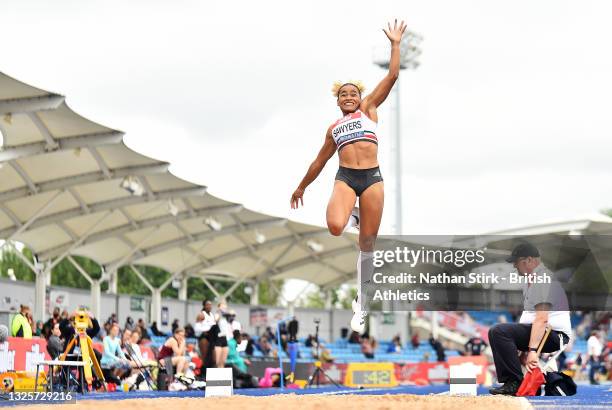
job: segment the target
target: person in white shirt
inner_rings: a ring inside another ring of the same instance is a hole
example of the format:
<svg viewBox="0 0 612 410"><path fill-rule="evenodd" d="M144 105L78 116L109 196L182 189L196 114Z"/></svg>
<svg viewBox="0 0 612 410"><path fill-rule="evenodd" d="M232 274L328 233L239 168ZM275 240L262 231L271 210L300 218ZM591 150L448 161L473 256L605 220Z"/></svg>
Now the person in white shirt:
<svg viewBox="0 0 612 410"><path fill-rule="evenodd" d="M523 243L516 246L507 261L512 264L520 275L530 279L523 289L524 303L524 310L518 323L500 323L490 328L488 335L497 373L498 381L505 384L500 387L490 389L491 394L515 395L523 379L520 360L516 350L521 351L525 362L525 366L529 372L539 365L539 358L536 351L543 338L547 326L553 328L542 348L542 352L547 353L559 351L562 338L564 344L568 344L571 333L571 327L569 309L566 295L559 282L555 281L551 272L541 263L539 250L530 243ZM544 277L545 273L551 279L550 283L535 280L536 277Z"/></svg>
<svg viewBox="0 0 612 410"><path fill-rule="evenodd" d="M595 373L602 368L601 360L601 356L603 351L603 345L598 337L599 335L597 331L593 330L591 333L591 335L587 341L587 359L590 366L589 375L589 379L590 383L596 385L600 383L595 380Z"/></svg>
<svg viewBox="0 0 612 410"><path fill-rule="evenodd" d="M202 369L214 366L214 357L213 352L214 340L211 328L216 325L216 321L212 312L212 302L209 300L204 300L202 310L198 315L194 327L195 334L198 338L198 342L202 364Z"/></svg>
<svg viewBox="0 0 612 410"><path fill-rule="evenodd" d="M242 328L240 323L236 318L236 313L234 309L230 310L228 315L227 320L231 328L231 333L227 336L229 341L232 337L233 339L233 332L237 330L242 333Z"/></svg>

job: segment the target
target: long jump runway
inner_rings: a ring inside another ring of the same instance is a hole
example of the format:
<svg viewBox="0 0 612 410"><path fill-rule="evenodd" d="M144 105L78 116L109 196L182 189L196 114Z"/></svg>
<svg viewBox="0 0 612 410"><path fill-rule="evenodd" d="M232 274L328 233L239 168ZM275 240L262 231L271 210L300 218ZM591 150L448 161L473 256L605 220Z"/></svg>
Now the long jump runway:
<svg viewBox="0 0 612 410"><path fill-rule="evenodd" d="M347 395L352 395L350 403L351 410L364 409L399 409L408 406L412 409L454 409L464 407L472 409L484 409L489 410L494 406L496 410L511 409L612 409L612 392L609 386L596 386L582 385L578 387L578 394L570 397L531 397L527 399L495 396L489 395L487 388L479 388L477 397L460 397L448 395L448 385L422 387L410 386L401 386L393 388L367 389L324 387L298 390L284 389L250 389L236 390L233 398L206 398L212 408L226 407L235 410L242 409L283 410L298 408L302 410L336 408L347 405ZM156 410L187 410L203 403L199 401L205 397L202 391L165 392L150 391L146 392L129 392L95 393L77 396L78 407L90 410L116 410L114 401L122 400L121 409L138 410L144 408ZM28 402L0 401L0 406L27 406ZM74 409L70 404L56 404L53 410Z"/></svg>

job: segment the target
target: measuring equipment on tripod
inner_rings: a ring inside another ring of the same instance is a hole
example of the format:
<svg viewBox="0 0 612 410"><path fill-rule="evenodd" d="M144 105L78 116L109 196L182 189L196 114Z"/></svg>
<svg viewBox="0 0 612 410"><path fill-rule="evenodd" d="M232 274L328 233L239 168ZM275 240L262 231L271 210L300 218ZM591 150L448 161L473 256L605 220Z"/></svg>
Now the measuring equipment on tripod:
<svg viewBox="0 0 612 410"><path fill-rule="evenodd" d="M92 366L98 378L104 385L105 380L99 363L98 362L92 345L92 341L86 332L87 328L92 327L89 315L85 310L79 310L75 312L74 322L75 334L67 346L61 357L61 361L65 361L67 355L76 344L78 339L80 349L83 362L92 364L83 366L83 371L89 390L92 391L92 385L93 379L92 370Z"/></svg>

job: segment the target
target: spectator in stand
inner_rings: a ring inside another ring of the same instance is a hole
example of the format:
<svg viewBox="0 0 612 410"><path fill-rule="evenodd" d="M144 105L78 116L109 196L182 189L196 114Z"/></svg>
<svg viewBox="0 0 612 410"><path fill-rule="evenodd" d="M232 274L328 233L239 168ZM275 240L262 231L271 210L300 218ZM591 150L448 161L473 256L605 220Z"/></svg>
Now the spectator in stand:
<svg viewBox="0 0 612 410"><path fill-rule="evenodd" d="M62 348L63 344L61 338L61 332L59 327L59 323L55 323L53 327L50 335L47 341L47 351L52 359L58 358L63 352ZM59 311L58 316L59 318Z"/></svg>
<svg viewBox="0 0 612 410"><path fill-rule="evenodd" d="M125 354L126 352L127 354L126 345L131 342L132 331L128 329L124 329L121 335L121 348Z"/></svg>
<svg viewBox="0 0 612 410"><path fill-rule="evenodd" d="M264 332L262 336L263 337L264 337L269 341L274 341L275 339L275 335L271 328L271 327L268 326Z"/></svg>
<svg viewBox="0 0 612 410"><path fill-rule="evenodd" d="M180 378L188 367L188 362L185 356L186 350L185 334L184 329L177 327L174 331L173 336L166 340L159 352L158 360L163 367L167 358L170 358L170 361L175 370L174 372L176 377Z"/></svg>
<svg viewBox="0 0 612 410"><path fill-rule="evenodd" d="M248 373L248 367L251 363L248 359L244 359L239 353L240 347L243 343L242 335L239 330L234 330L232 338L228 340L228 345L229 351L226 363L227 366L233 369L234 386L238 388L253 388L258 387L257 379Z"/></svg>
<svg viewBox="0 0 612 410"><path fill-rule="evenodd" d="M214 336L211 331L211 330L216 324L214 316L212 312L212 302L209 300L204 300L202 310L199 314L194 325L194 329L198 342L203 369L210 367L214 367Z"/></svg>
<svg viewBox="0 0 612 410"><path fill-rule="evenodd" d="M439 362L445 362L446 358L444 348L440 341L434 338L433 335L430 335L429 342L432 347L436 353L438 363Z"/></svg>
<svg viewBox="0 0 612 410"><path fill-rule="evenodd" d="M389 345L387 351L387 353L401 353L402 349L402 347L399 334L398 336L397 334L392 340L392 341Z"/></svg>
<svg viewBox="0 0 612 410"><path fill-rule="evenodd" d="M232 332L237 330L240 332L242 331L242 327L240 322L236 319L236 313L233 309L229 311L228 319L227 319L229 324L230 324L232 331Z"/></svg>
<svg viewBox="0 0 612 410"><path fill-rule="evenodd" d="M36 321L35 332L35 336L40 337L44 337L43 330L44 325L42 321Z"/></svg>
<svg viewBox="0 0 612 410"><path fill-rule="evenodd" d="M191 324L189 324L189 323L185 325L185 337L189 339L194 338L196 337L194 329Z"/></svg>
<svg viewBox="0 0 612 410"><path fill-rule="evenodd" d="M313 343L315 340L314 336L310 334L309 334L305 340L304 344L306 348L307 347L313 347Z"/></svg>
<svg viewBox="0 0 612 410"><path fill-rule="evenodd" d="M589 375L589 379L590 383L594 385L598 385L599 383L595 378L595 374L602 368L601 357L603 350L603 345L600 339L598 330L593 330L587 342L587 361L590 366Z"/></svg>
<svg viewBox="0 0 612 410"><path fill-rule="evenodd" d="M361 342L361 350L365 357L369 359L374 359L374 355L376 348L376 343L375 339L370 337L366 335L362 337Z"/></svg>
<svg viewBox="0 0 612 410"><path fill-rule="evenodd" d="M43 327L43 334L46 339L48 339L51 335L53 328L55 324L59 324L60 319L61 321L60 314L60 309L59 307L55 307L53 311L52 315L47 321Z"/></svg>
<svg viewBox="0 0 612 410"><path fill-rule="evenodd" d="M271 356L273 352L272 351L272 347L270 343L267 338L263 336L259 338L259 342L257 345L258 349L261 351L264 356Z"/></svg>
<svg viewBox="0 0 612 410"><path fill-rule="evenodd" d="M151 330L154 336L165 336L165 334L159 330L157 326L157 322L155 321L154 321L151 326Z"/></svg>
<svg viewBox="0 0 612 410"><path fill-rule="evenodd" d="M172 323L171 326L172 332L174 335L174 331L181 326L179 324L179 319L177 319L175 318Z"/></svg>
<svg viewBox="0 0 612 410"><path fill-rule="evenodd" d="M361 342L361 338L358 332L352 331L352 332L348 340L348 343L353 344L360 344Z"/></svg>
<svg viewBox="0 0 612 410"><path fill-rule="evenodd" d="M110 329L110 333L103 339L104 352L101 359L100 364L103 370L105 378L109 379L116 384L121 384L120 377L131 368L130 363L121 348L121 342L119 336L120 329L118 323L113 323Z"/></svg>
<svg viewBox="0 0 612 410"><path fill-rule="evenodd" d="M21 305L20 310L14 317L11 324L11 336L16 337L21 337L27 339L31 339L33 334L32 330L31 323L28 317L30 313L30 308L26 305Z"/></svg>
<svg viewBox="0 0 612 410"><path fill-rule="evenodd" d="M116 313L112 313L110 317L109 317L105 323L106 324L112 325L114 323L118 323L117 315ZM109 328L110 330L110 327Z"/></svg>
<svg viewBox="0 0 612 410"><path fill-rule="evenodd" d="M251 364L249 361L244 359L238 352L238 346L242 341L242 336L238 330L234 330L232 338L228 340L228 354L226 362L227 365L236 367L240 371L244 373L248 372L247 366Z"/></svg>
<svg viewBox="0 0 612 410"><path fill-rule="evenodd" d="M140 338L143 340L150 340L150 335L148 334L147 327L143 319L141 318L139 318L137 323L137 327L139 330L142 337Z"/></svg>
<svg viewBox="0 0 612 410"><path fill-rule="evenodd" d="M478 337L472 337L466 342L465 347L465 352L467 356L479 356L483 353L487 346L486 342L482 338Z"/></svg>
<svg viewBox="0 0 612 410"><path fill-rule="evenodd" d="M133 331L136 327L136 325L132 317L130 316L128 316L125 323L124 330L126 330Z"/></svg>
<svg viewBox="0 0 612 410"><path fill-rule="evenodd" d="M253 340L250 336L250 335L246 333L242 333L241 338L242 342L246 341L245 354L248 356L252 356L254 352L255 344Z"/></svg>
<svg viewBox="0 0 612 410"><path fill-rule="evenodd" d="M140 342L141 334L139 327L136 327L132 333L129 342L125 345L128 359L129 357L133 368L132 373L127 380L131 386L137 387L145 380L142 374L143 369L138 366L142 366L146 368L157 367L157 362L143 358L139 343Z"/></svg>
<svg viewBox="0 0 612 410"><path fill-rule="evenodd" d="M420 342L418 333L415 332L411 338L411 344L413 348L414 349L418 349Z"/></svg>

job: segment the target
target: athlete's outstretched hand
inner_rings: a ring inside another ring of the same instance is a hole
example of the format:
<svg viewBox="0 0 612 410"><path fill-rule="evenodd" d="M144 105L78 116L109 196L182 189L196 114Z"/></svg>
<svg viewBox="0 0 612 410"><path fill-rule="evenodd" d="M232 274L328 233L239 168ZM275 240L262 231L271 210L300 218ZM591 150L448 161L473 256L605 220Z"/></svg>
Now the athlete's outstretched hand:
<svg viewBox="0 0 612 410"><path fill-rule="evenodd" d="M303 201L304 189L298 188L297 188L291 197L291 208L296 210L299 206L300 201L302 206L304 205Z"/></svg>
<svg viewBox="0 0 612 410"><path fill-rule="evenodd" d="M406 25L403 20L402 20L398 28L397 19L395 19L393 29L388 22L388 29L383 29L386 35L391 42L392 43L399 43L401 40L403 34L406 29Z"/></svg>

